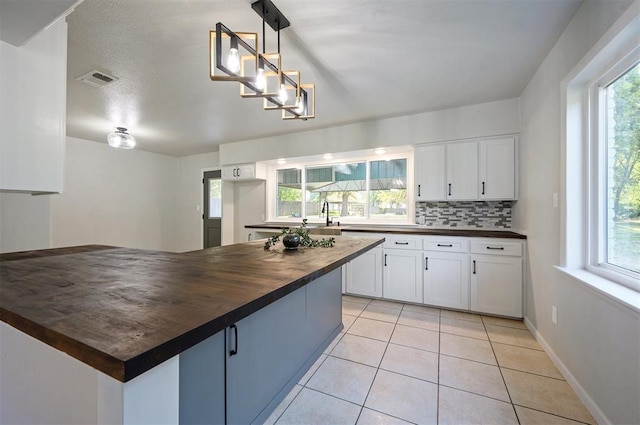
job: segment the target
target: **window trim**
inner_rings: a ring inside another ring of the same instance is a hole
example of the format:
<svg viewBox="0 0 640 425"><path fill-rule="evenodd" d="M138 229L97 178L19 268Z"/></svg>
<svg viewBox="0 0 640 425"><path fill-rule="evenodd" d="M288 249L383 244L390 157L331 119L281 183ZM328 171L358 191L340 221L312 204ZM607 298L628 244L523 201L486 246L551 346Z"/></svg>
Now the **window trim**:
<svg viewBox="0 0 640 425"><path fill-rule="evenodd" d="M631 67L636 60L630 59L631 55L637 55L640 50L637 40L637 27L640 23L640 3L636 2L627 10L561 82L561 158L563 195L561 199L561 244L563 248L559 269L585 284L626 305L640 311L640 280L624 272L620 273L614 265L601 266L594 259L594 240L600 230L593 214L601 204L606 209L606 205L597 203L602 194L592 192L597 177L593 174L594 149L600 147L599 143L594 145L594 140L598 133L594 130L592 116L600 111L593 97L594 86L608 75L618 69ZM595 259L601 258L595 250Z"/></svg>
<svg viewBox="0 0 640 425"><path fill-rule="evenodd" d="M606 67L587 87L589 100L588 104L592 106L588 112L587 124L591 127L588 140L590 159L588 163L588 170L589 175L587 193L590 198L588 217L588 254L586 266L586 270L636 291L640 293L640 273L625 269L607 262L608 224L608 176L609 172L607 162L608 153L607 138L607 118L608 102L606 90L609 85L628 72L640 62L640 45L630 51L626 52L623 58L610 66Z"/></svg>
<svg viewBox="0 0 640 425"><path fill-rule="evenodd" d="M346 152L329 160L314 160L293 162L274 166L269 168L267 180L267 223L298 223L305 217L295 218L281 218L276 216L277 176L277 170L297 168L302 170L302 186L306 184L306 168L313 168L325 166L332 166L342 163L352 163L365 162L367 202L365 208L367 218L346 219L342 218L338 219L341 223L348 224L404 225L410 225L415 224L415 205L413 193L413 150L408 150L382 155L351 155L355 152ZM369 218L370 162L396 159L406 159L407 163L406 189L407 203L407 221L389 221L377 220ZM323 221L314 218L308 220L309 224L317 224ZM306 201L304 198L302 202L303 207Z"/></svg>

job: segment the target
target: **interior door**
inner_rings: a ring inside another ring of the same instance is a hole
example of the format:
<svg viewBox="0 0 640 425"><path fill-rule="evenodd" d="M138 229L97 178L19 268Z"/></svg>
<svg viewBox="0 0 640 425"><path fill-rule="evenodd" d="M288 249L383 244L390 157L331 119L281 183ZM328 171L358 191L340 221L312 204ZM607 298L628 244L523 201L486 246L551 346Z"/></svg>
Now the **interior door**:
<svg viewBox="0 0 640 425"><path fill-rule="evenodd" d="M204 242L204 248L219 246L221 245L222 200L222 189L221 170L215 171L208 171L204 173L203 185L204 189L204 212L203 216Z"/></svg>

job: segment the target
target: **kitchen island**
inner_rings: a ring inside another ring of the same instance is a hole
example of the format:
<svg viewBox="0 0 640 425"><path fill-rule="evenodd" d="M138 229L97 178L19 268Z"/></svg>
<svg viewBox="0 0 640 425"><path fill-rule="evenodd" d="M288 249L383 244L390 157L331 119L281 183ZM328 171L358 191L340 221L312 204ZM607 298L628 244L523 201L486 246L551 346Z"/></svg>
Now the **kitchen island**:
<svg viewBox="0 0 640 425"><path fill-rule="evenodd" d="M1 423L194 423L209 415L208 423L247 423L264 419L341 329L341 266L383 242L383 240L337 237L335 247L287 251L280 245L265 251L262 242L245 243L180 254L99 246L77 247L0 255L0 339Z"/></svg>

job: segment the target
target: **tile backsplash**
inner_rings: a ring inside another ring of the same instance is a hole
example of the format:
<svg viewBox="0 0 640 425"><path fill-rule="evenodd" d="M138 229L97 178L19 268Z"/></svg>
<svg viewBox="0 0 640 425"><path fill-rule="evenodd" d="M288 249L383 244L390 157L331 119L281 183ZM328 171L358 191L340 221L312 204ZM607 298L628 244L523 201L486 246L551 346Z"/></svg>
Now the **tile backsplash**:
<svg viewBox="0 0 640 425"><path fill-rule="evenodd" d="M511 229L512 206L513 201L471 201L467 202L416 202L415 219L415 223L429 227L497 228L502 229Z"/></svg>

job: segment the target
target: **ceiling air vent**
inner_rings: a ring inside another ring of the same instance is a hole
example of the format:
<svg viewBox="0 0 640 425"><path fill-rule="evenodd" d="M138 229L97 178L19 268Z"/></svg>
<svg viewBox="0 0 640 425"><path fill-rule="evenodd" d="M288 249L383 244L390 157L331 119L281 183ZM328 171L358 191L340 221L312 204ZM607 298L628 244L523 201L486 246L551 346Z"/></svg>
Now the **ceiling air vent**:
<svg viewBox="0 0 640 425"><path fill-rule="evenodd" d="M93 87L102 87L118 80L118 78L96 70L93 70L76 78L79 81Z"/></svg>

